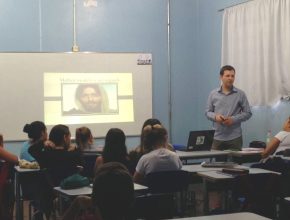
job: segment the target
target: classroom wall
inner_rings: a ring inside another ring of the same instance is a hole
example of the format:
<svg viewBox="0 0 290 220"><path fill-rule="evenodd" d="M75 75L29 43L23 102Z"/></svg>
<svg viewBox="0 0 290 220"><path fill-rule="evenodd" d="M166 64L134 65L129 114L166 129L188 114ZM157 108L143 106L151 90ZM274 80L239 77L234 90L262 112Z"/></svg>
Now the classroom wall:
<svg viewBox="0 0 290 220"><path fill-rule="evenodd" d="M81 51L108 52L147 52L153 55L153 116L159 118L170 131L172 143L186 144L189 130L206 129L211 128L211 123L204 117L204 109L208 94L211 90L219 85L219 77L221 42L221 25L222 13L219 9L246 1L246 0L113 0L98 0L98 8L84 8L81 0L77 0L77 43ZM13 0L8 1L0 0L0 52L62 52L71 51L73 36L73 0L27 0L23 1ZM265 140L267 130L271 129L274 134L279 130L284 120L289 114L289 103L283 103L273 108L253 108L253 117L243 125L245 146L253 139ZM168 1L170 5L170 29L169 36L170 40L169 49L167 43L167 11ZM130 149L139 143L139 137L129 137L127 142ZM17 142L7 143L8 148L17 153L21 144ZM15 132L21 132L23 128L15 128ZM168 65L168 50L170 54L170 65ZM97 140L100 144L104 140ZM1 126L10 126L2 124Z"/></svg>
<svg viewBox="0 0 290 220"><path fill-rule="evenodd" d="M235 4L246 2L246 0L199 0L199 20L198 25L199 35L199 47L198 52L199 60L196 66L198 66L198 74L201 76L198 90L194 91L199 94L199 98L196 104L198 109L195 113L195 117L197 121L197 125L196 128L203 128L211 124L203 117L196 117L203 111L209 91L219 85L219 81L218 81L221 56L221 38L222 14L219 10ZM253 140L259 140L266 141L267 130L271 129L273 136L280 130L285 119L289 117L290 113L290 103L284 102L271 107L252 107L253 116L247 122L243 123L243 130L244 146L248 146L249 142ZM238 72L237 72L237 74L243 74Z"/></svg>

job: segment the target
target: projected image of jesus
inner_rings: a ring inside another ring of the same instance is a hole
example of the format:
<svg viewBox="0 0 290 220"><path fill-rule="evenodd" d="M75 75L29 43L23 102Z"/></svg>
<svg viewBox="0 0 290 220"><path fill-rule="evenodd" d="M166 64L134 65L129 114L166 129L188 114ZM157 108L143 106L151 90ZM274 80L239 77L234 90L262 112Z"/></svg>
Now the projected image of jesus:
<svg viewBox="0 0 290 220"><path fill-rule="evenodd" d="M114 112L111 108L110 110L108 96L106 92L103 87L99 84L80 84L76 87L74 101L76 106L68 111L65 111L64 114L95 114L106 113L110 113Z"/></svg>

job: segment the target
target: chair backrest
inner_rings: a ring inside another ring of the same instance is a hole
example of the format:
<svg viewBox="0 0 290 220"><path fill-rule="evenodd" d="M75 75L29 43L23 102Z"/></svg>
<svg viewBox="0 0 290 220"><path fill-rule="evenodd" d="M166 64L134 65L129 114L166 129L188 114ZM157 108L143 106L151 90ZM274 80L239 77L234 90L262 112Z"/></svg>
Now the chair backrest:
<svg viewBox="0 0 290 220"><path fill-rule="evenodd" d="M155 172L147 174L145 180L150 192L155 193L179 192L186 190L190 182L190 176L189 172L181 170L177 170L175 171L167 171Z"/></svg>
<svg viewBox="0 0 290 220"><path fill-rule="evenodd" d="M40 186L44 186L43 184L47 182L46 179L44 172L45 171L40 170L36 170L31 172L27 172L19 173L18 176L19 182L21 189L21 196L23 200L36 200L36 196L37 198L39 194L39 190Z"/></svg>
<svg viewBox="0 0 290 220"><path fill-rule="evenodd" d="M94 177L94 170L96 159L99 155L97 154L93 155L87 154L89 155L84 154L83 157L84 162L83 167L83 169L81 173L82 175L91 179L95 178Z"/></svg>

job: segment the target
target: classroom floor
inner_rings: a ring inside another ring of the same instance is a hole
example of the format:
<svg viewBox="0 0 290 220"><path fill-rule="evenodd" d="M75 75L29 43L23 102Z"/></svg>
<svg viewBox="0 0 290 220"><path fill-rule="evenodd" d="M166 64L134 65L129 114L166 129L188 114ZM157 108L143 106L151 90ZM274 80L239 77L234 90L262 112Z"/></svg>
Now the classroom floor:
<svg viewBox="0 0 290 220"><path fill-rule="evenodd" d="M29 207L29 202L28 201L24 201L23 206L23 220L29 220L29 212L28 209L29 211L28 205Z"/></svg>
<svg viewBox="0 0 290 220"><path fill-rule="evenodd" d="M29 201L24 201L23 204L23 220L29 220ZM13 219L15 220L16 218L15 211L15 207L14 210L14 215ZM56 219L54 220L58 220L62 219L60 217L56 217Z"/></svg>
<svg viewBox="0 0 290 220"><path fill-rule="evenodd" d="M28 201L24 201L23 204L23 220L29 220L29 214L27 213L29 213L28 209L29 211L28 206L29 202ZM14 212L13 219L16 219L16 210L15 212L16 208L14 205Z"/></svg>

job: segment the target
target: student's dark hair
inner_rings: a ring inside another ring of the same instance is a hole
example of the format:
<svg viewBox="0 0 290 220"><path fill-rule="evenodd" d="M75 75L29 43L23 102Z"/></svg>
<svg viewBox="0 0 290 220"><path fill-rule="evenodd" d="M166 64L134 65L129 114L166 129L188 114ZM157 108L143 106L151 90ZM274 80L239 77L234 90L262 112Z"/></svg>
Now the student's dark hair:
<svg viewBox="0 0 290 220"><path fill-rule="evenodd" d="M30 124L26 124L23 128L23 132L27 133L29 138L33 140L31 141L35 141L41 138L43 132L46 131L46 127L44 123L40 121L35 121Z"/></svg>
<svg viewBox="0 0 290 220"><path fill-rule="evenodd" d="M64 137L65 135L69 135L70 133L68 126L60 124L59 125L55 125L51 130L49 136L49 140L53 142L55 145L60 146L58 145L63 145L64 143Z"/></svg>
<svg viewBox="0 0 290 220"><path fill-rule="evenodd" d="M162 144L162 145L166 143L168 133L167 132L165 128L159 125L160 126L158 126L154 125L156 126L149 126L144 128L144 145L148 147L146 148L150 148L152 149L156 146Z"/></svg>
<svg viewBox="0 0 290 220"><path fill-rule="evenodd" d="M147 119L143 124L142 129L143 131L144 127L148 126L146 125L151 125L152 126L157 124L161 125L161 124L160 120L159 120L155 118L149 118L151 119Z"/></svg>
<svg viewBox="0 0 290 220"><path fill-rule="evenodd" d="M91 130L87 127L81 127L76 129L75 138L76 143L78 147L82 150L83 150L88 147L89 147L88 141L89 141L92 135Z"/></svg>
<svg viewBox="0 0 290 220"><path fill-rule="evenodd" d="M96 91L95 92L101 95L100 89L98 84L79 84L76 90L75 97L78 101L82 95L84 89L88 88L92 88Z"/></svg>
<svg viewBox="0 0 290 220"><path fill-rule="evenodd" d="M126 141L126 137L124 133L121 129L117 128L111 128L107 133L105 139L105 143L102 156L103 156L104 163L115 161L115 162L119 162L124 163L126 159L128 154L127 152L127 148L125 143Z"/></svg>
<svg viewBox="0 0 290 220"><path fill-rule="evenodd" d="M226 70L230 71L234 71L235 73L235 68L234 67L229 65L227 65L223 66L220 70L220 76L224 76L223 75Z"/></svg>
<svg viewBox="0 0 290 220"><path fill-rule="evenodd" d="M151 119L148 119L144 122L142 127L140 139L140 143L141 151L143 151L143 153L148 153L146 152L150 151L144 144L144 128L149 125L153 126L157 124L160 125L161 125L161 123L158 119L154 118L149 118Z"/></svg>
<svg viewBox="0 0 290 220"><path fill-rule="evenodd" d="M134 201L134 187L132 178L125 166L123 164L116 162L111 162L104 164L97 169L96 174L93 185L92 198L93 204L98 207L104 220L121 220L126 218L131 208Z"/></svg>

